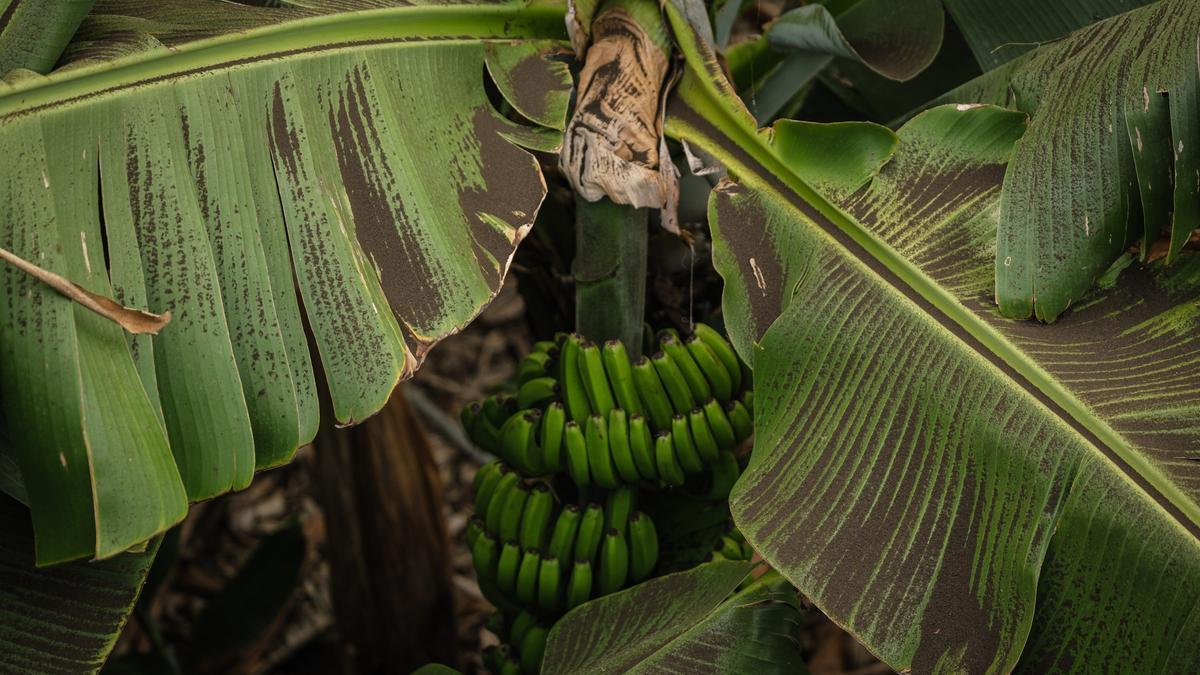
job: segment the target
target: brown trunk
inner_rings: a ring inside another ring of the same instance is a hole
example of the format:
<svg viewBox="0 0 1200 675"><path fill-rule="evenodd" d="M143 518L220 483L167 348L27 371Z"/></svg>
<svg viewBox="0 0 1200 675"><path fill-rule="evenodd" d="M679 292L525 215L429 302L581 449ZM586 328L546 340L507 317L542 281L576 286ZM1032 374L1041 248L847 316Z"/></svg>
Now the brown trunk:
<svg viewBox="0 0 1200 675"><path fill-rule="evenodd" d="M315 440L313 472L328 529L326 557L331 565L331 584L338 628L344 648L344 671L352 673L408 673L429 661L456 665L456 635L450 569L449 544L442 512L442 486L425 433L405 399L401 385L381 413L350 429L334 429L327 422Z"/></svg>

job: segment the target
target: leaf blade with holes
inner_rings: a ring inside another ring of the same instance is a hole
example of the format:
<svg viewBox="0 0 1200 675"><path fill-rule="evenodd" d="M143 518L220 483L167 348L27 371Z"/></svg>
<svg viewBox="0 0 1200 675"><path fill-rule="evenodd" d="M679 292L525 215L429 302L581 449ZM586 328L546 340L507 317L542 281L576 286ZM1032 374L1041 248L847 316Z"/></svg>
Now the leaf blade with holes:
<svg viewBox="0 0 1200 675"><path fill-rule="evenodd" d="M716 266L725 279L725 318L738 352L754 361L756 376L756 450L731 499L736 523L758 552L895 669L1007 671L1019 664L1035 672L1120 662L1132 669L1179 669L1197 658L1195 606L1200 602L1200 427L1200 396L1192 385L1200 376L1200 262L1192 255L1172 270L1151 268L1096 296L1061 326L1049 329L1004 320L990 303L996 218L1004 166L1026 123L1022 114L988 107L944 107L927 112L901 129L899 150L866 186L829 184L818 194L805 180L820 168L818 156L786 154L753 124L698 43L681 37L689 68L668 113L668 132L708 151L727 165L740 182L723 184L709 204ZM1096 637L1092 621L1119 606L1123 630ZM847 127L847 143L865 131Z"/></svg>

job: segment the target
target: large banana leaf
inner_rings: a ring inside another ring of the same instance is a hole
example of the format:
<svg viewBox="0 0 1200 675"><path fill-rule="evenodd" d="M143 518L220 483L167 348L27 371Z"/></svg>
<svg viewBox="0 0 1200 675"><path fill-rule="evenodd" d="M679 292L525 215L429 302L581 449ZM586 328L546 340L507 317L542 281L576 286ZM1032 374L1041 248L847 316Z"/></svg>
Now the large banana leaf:
<svg viewBox="0 0 1200 675"><path fill-rule="evenodd" d="M1008 166L1001 205L995 291L1001 308L1009 317L1052 321L1089 291L1093 284L1131 244L1138 244L1144 261L1163 237L1167 262L1174 261L1200 223L1200 118L1197 114L1200 83L1200 5L1188 0L1166 0L1096 23L1024 55L940 98L939 102L1004 104L1032 115L1032 123ZM1096 13L1115 8L1097 0ZM1062 18L1079 17L1078 10L1064 11Z"/></svg>
<svg viewBox="0 0 1200 675"><path fill-rule="evenodd" d="M542 667L543 673L579 675L607 673L775 673L801 675L807 672L796 639L800 614L795 589L774 574L733 593L750 571L750 563L714 562L650 580L624 591L589 602L563 616L551 630Z"/></svg>
<svg viewBox="0 0 1200 675"><path fill-rule="evenodd" d="M1007 62L1041 44L1053 41L1070 32L1105 18L1143 6L1157 0L1057 0L1051 3L1044 0L941 0L960 28L979 64L988 71Z"/></svg>
<svg viewBox="0 0 1200 675"><path fill-rule="evenodd" d="M313 17L85 64L44 77L23 78L0 92L0 247L125 304L174 314L159 336L127 339L118 328L10 267L0 268L0 400L33 515L39 563L116 554L181 519L187 501L246 486L255 470L286 462L317 427L316 381L327 381L338 424L353 424L379 409L399 380L412 374L436 341L462 328L498 291L515 249L532 225L546 188L534 157L513 143L552 150L564 118L571 80L553 42L564 36L561 6L501 4L482 6L416 6ZM481 75L486 67L517 109L553 128L516 126L492 109ZM194 0L175 4L175 25L226 7L226 3ZM311 328L323 372L315 379L303 324ZM134 10L154 3L107 2Z"/></svg>
<svg viewBox="0 0 1200 675"><path fill-rule="evenodd" d="M96 0L0 0L0 78L15 69L20 68L42 73L50 71L81 22Z"/></svg>
<svg viewBox="0 0 1200 675"><path fill-rule="evenodd" d="M831 171L809 125L787 125L758 134L712 58L673 16L689 65L666 120L668 132L720 158L738 180L721 185L709 203L716 264L726 281L724 305L733 340L756 370L756 439L753 460L731 496L735 521L757 550L817 604L894 668L925 672L1075 671L1189 672L1200 658L1200 390L1200 256L1183 254L1174 265L1126 269L1115 286L1091 296L1055 327L1005 320L991 300L996 233L1004 168L1027 125L1023 114L992 107L946 106L925 113L900 130L895 155L888 159L886 129L851 125L825 147L860 148Z"/></svg>
<svg viewBox="0 0 1200 675"><path fill-rule="evenodd" d="M95 672L103 664L130 612L158 547L157 540L139 553L127 553L99 562L76 561L46 569L34 569L32 533L28 510L5 495L0 495L0 664L0 673L48 673Z"/></svg>

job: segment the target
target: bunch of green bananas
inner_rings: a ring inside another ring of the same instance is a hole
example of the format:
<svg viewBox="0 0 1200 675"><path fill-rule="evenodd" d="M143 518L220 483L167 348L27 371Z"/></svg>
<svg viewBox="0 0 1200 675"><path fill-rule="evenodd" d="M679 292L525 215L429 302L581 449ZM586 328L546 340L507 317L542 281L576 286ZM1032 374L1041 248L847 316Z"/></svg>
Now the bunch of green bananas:
<svg viewBox="0 0 1200 675"><path fill-rule="evenodd" d="M651 481L670 486L683 485L689 475L710 471L713 485L731 485L737 477L733 452L753 431L753 400L749 372L744 370L731 346L717 331L703 324L696 324L696 334L684 341L672 330L658 332L659 351L631 362L621 341L612 340L600 347L576 335L563 335L555 342L540 342L518 368L519 386L516 397L494 396L464 408L462 422L473 440L530 477L566 471L577 486L614 489L621 485Z"/></svg>
<svg viewBox="0 0 1200 675"><path fill-rule="evenodd" d="M549 621L592 598L609 594L649 577L658 559L658 535L650 516L635 510L637 490L627 485L608 493L605 503L592 502L581 508L571 503L561 507L547 482L527 480L501 460L482 466L475 478L476 513L468 522L466 537L482 592L505 615L518 617L510 633L498 632L509 644L503 661L511 660L527 672L537 672L525 663L539 664ZM516 628L527 623L528 632ZM526 615L535 620L521 622Z"/></svg>
<svg viewBox="0 0 1200 675"><path fill-rule="evenodd" d="M484 660L492 673L537 673L551 623L567 610L650 577L658 562L660 541L653 520L635 508L640 488L667 495L688 494L709 504L725 500L742 470L736 451L753 432L751 379L730 345L717 331L700 323L686 341L674 330L661 331L646 345L653 355L631 360L622 342L613 340L599 346L577 335L559 334L554 341L538 342L518 368L518 386L514 394L497 394L463 408L462 423L474 443L501 458L480 468L474 480L475 512L465 532L482 593L499 609L488 627L505 643L486 651ZM718 547L711 557L733 558L735 549ZM686 485L686 494L673 491Z"/></svg>

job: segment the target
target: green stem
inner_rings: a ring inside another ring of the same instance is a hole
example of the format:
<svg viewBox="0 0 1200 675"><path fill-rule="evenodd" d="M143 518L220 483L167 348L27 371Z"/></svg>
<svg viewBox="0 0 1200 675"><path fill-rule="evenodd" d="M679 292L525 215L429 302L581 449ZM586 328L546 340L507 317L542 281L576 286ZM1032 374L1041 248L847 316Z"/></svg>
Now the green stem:
<svg viewBox="0 0 1200 675"><path fill-rule="evenodd" d="M616 204L607 199L592 202L576 197L576 255L573 265L576 294L576 330L596 342L612 339L621 339L631 354L641 353L647 262L648 210Z"/></svg>

